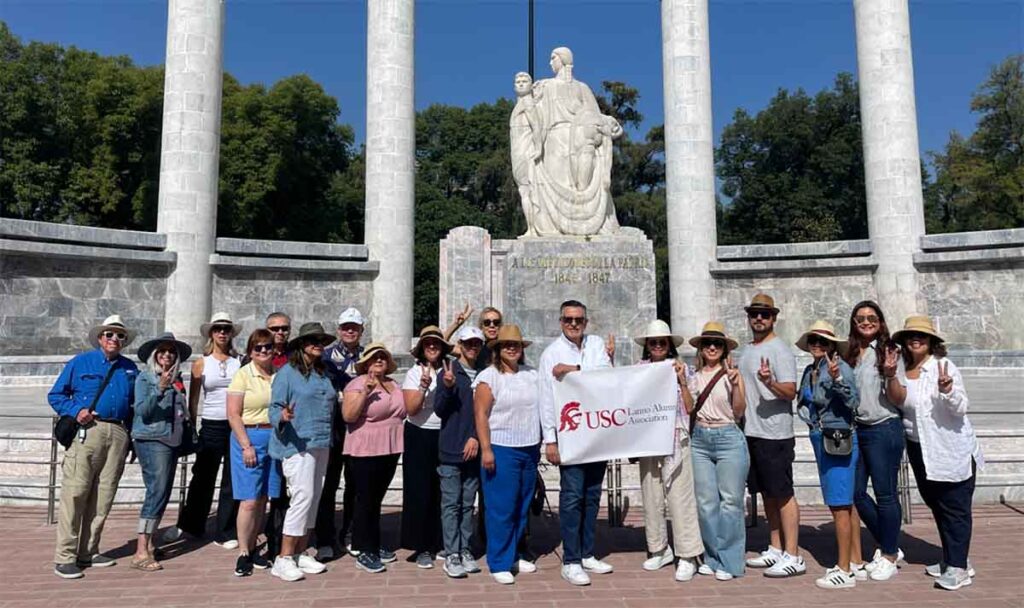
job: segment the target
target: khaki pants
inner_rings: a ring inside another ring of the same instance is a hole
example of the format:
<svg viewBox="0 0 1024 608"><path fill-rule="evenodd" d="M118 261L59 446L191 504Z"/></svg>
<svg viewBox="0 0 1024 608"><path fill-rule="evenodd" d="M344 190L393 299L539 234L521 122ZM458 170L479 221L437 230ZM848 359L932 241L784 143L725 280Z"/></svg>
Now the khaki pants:
<svg viewBox="0 0 1024 608"><path fill-rule="evenodd" d="M73 563L77 560L88 560L99 551L100 537L116 493L124 467L129 444L128 432L120 425L96 421L87 428L85 442L80 442L77 437L65 454L63 460L57 538L54 559L55 564Z"/></svg>
<svg viewBox="0 0 1024 608"><path fill-rule="evenodd" d="M674 555L681 558L695 557L703 553L703 545L699 527L694 489L689 437L683 432L680 438L679 463L666 490L663 475L663 457L643 457L639 459L646 540L650 553L659 553L668 546L666 507L672 522Z"/></svg>

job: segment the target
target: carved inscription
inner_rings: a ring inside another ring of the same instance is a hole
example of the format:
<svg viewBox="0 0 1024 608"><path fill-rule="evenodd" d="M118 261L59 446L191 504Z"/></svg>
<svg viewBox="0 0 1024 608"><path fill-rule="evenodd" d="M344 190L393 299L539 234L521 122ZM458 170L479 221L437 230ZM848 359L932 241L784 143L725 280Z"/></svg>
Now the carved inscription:
<svg viewBox="0 0 1024 608"><path fill-rule="evenodd" d="M651 270L651 262L646 256L638 255L611 256L556 256L512 257L510 269L542 270L546 281L557 284L607 284L613 279L612 270Z"/></svg>

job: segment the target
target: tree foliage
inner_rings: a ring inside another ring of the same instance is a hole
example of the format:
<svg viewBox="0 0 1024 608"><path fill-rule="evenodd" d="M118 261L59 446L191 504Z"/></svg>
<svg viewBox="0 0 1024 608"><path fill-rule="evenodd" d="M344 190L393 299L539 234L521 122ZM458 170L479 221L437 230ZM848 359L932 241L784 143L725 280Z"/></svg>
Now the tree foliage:
<svg viewBox="0 0 1024 608"><path fill-rule="evenodd" d="M981 84L972 99L971 110L980 115L975 133L966 138L955 132L951 134L944 151L931 154L936 174L934 183L929 185L926 200L926 221L929 232L949 232L1024 227L1024 54L1008 58L993 68L987 80Z"/></svg>

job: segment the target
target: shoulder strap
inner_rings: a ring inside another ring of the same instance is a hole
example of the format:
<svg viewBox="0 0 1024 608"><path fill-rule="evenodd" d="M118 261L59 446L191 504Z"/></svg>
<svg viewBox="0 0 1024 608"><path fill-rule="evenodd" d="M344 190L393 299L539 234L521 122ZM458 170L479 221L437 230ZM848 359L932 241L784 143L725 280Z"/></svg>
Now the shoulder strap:
<svg viewBox="0 0 1024 608"><path fill-rule="evenodd" d="M93 413L103 392L108 384L117 366L117 359L111 365L107 372L88 409L89 413Z"/></svg>
<svg viewBox="0 0 1024 608"><path fill-rule="evenodd" d="M690 429L693 429L696 423L697 414L709 397L711 392L717 384L726 374L726 370L723 368L716 373L700 394L695 402L693 410L690 415Z"/></svg>

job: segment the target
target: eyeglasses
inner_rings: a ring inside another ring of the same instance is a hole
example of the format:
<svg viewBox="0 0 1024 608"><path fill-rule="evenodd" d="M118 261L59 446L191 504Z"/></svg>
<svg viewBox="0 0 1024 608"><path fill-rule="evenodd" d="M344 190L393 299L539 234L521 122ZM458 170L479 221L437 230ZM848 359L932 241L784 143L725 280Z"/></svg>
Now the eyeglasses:
<svg viewBox="0 0 1024 608"><path fill-rule="evenodd" d="M715 348L721 350L724 348L725 344L723 340L715 339L711 339L709 340L702 340L700 344L702 349L711 348Z"/></svg>
<svg viewBox="0 0 1024 608"><path fill-rule="evenodd" d="M502 325L502 321L499 319L483 319L481 322L481 326L488 327L499 327Z"/></svg>
<svg viewBox="0 0 1024 608"><path fill-rule="evenodd" d="M234 328L230 325L218 325L211 327L211 333L231 333Z"/></svg>
<svg viewBox="0 0 1024 608"><path fill-rule="evenodd" d="M807 341L808 346L816 346L827 347L829 343L827 339L813 335L809 335Z"/></svg>
<svg viewBox="0 0 1024 608"><path fill-rule="evenodd" d="M270 352L273 350L273 345L270 343L260 343L262 344L257 344L253 346L253 352L257 353Z"/></svg>
<svg viewBox="0 0 1024 608"><path fill-rule="evenodd" d="M268 330L274 333L286 333L290 332L290 326L285 324L284 326L280 326L268 327Z"/></svg>
<svg viewBox="0 0 1024 608"><path fill-rule="evenodd" d="M863 324L868 323L875 324L879 322L879 317L872 315L859 315L854 317L855 322L858 324Z"/></svg>
<svg viewBox="0 0 1024 608"><path fill-rule="evenodd" d="M668 344L668 340L665 338L649 338L646 342L648 347L666 347Z"/></svg>
<svg viewBox="0 0 1024 608"><path fill-rule="evenodd" d="M104 339L110 340L125 341L127 337L125 333L121 332L110 331L104 331L101 335Z"/></svg>
<svg viewBox="0 0 1024 608"><path fill-rule="evenodd" d="M583 325L587 323L587 317L572 317L564 316L560 318L563 324L571 326L576 325Z"/></svg>
<svg viewBox="0 0 1024 608"><path fill-rule="evenodd" d="M759 311L758 310L748 311L747 315L749 319L755 319L759 318L764 319L770 319L774 317L774 313L770 311L763 310Z"/></svg>

